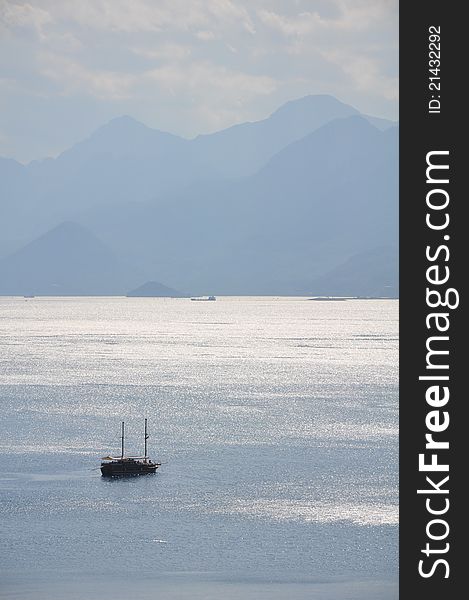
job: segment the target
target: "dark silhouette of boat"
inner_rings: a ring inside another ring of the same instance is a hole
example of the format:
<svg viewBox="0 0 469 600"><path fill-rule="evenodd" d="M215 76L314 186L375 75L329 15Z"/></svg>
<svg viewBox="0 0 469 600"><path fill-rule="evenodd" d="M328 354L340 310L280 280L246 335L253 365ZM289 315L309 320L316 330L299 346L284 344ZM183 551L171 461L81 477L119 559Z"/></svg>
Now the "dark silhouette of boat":
<svg viewBox="0 0 469 600"><path fill-rule="evenodd" d="M101 467L102 476L107 477L112 477L135 476L149 474L154 474L161 463L155 462L148 457L147 448L147 441L149 437L147 431L147 419L145 419L144 438L144 456L138 457L126 457L124 451L124 443L125 435L124 422L122 422L121 447L121 457L106 456L102 458Z"/></svg>

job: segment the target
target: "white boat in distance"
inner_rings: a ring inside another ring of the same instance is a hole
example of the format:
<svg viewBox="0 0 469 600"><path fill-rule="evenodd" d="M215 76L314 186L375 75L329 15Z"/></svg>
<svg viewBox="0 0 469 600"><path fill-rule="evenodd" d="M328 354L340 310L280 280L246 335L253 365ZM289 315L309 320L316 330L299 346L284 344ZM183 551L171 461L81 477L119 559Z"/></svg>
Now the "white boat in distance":
<svg viewBox="0 0 469 600"><path fill-rule="evenodd" d="M214 296L209 296L207 297L193 297L192 296L191 301L216 301L216 297Z"/></svg>

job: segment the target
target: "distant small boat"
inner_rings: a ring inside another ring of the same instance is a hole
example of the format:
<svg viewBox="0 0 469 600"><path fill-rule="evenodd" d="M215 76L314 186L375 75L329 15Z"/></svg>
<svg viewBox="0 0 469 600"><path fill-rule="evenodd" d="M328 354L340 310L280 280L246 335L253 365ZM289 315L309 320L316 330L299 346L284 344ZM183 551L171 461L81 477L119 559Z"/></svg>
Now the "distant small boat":
<svg viewBox="0 0 469 600"><path fill-rule="evenodd" d="M153 474L161 464L150 460L147 453L147 441L149 437L147 431L147 419L145 419L144 438L144 456L138 457L126 457L124 451L124 442L125 436L124 431L124 422L122 422L121 447L121 457L106 456L102 458L101 467L102 476L107 477L134 476L148 474Z"/></svg>
<svg viewBox="0 0 469 600"><path fill-rule="evenodd" d="M205 297L192 297L191 300L194 301L216 301L216 297L212 295L211 296Z"/></svg>
<svg viewBox="0 0 469 600"><path fill-rule="evenodd" d="M35 298L35 295L24 295L23 297L26 299Z"/></svg>

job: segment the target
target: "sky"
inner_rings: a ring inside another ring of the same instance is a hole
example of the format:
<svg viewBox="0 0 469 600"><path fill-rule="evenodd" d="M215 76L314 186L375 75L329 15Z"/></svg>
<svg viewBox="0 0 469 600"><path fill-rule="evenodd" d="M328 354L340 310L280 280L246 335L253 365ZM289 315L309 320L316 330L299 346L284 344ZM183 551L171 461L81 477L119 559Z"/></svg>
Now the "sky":
<svg viewBox="0 0 469 600"><path fill-rule="evenodd" d="M393 119L398 119L398 0L34 0L28 1L0 0L0 155L23 162L57 155L113 118L127 114L151 127L188 137L219 130L237 123L265 118L286 101L310 94L331 94L367 114Z"/></svg>

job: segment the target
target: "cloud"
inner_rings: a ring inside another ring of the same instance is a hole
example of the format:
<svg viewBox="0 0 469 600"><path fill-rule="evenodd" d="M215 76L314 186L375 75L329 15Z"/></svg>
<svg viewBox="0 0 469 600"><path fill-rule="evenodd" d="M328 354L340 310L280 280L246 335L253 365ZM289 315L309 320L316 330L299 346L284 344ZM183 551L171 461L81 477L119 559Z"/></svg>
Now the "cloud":
<svg viewBox="0 0 469 600"><path fill-rule="evenodd" d="M211 41L216 39L219 37L212 31L205 30L203 31L198 31L196 32L196 36L199 40L206 41Z"/></svg>
<svg viewBox="0 0 469 600"><path fill-rule="evenodd" d="M258 8L257 14L264 26L279 35L284 40L276 43L283 46L285 53L295 57L295 60L309 59L311 66L319 64L319 56L332 68L339 67L335 71L343 74L342 80L337 82L338 89L344 89L347 85L349 90L388 100L398 100L397 53L397 3L393 0L379 0L372 2L365 0L331 0L329 7L333 5L335 9L327 13L306 11L294 14Z"/></svg>
<svg viewBox="0 0 469 600"><path fill-rule="evenodd" d="M128 33L149 32L158 32L170 30L179 31L188 31L192 29L202 29L211 25L225 26L231 23L237 23L247 30L252 32L254 28L247 9L230 0L159 0L157 2L150 0L82 0L78 3L74 0L63 0L59 3L51 1L43 3L63 21L71 21L83 26L94 29Z"/></svg>
<svg viewBox="0 0 469 600"><path fill-rule="evenodd" d="M187 93L194 94L205 98L210 94L212 98L215 93L218 98L222 97L226 101L260 95L267 95L276 90L278 84L273 78L265 76L254 76L238 71L234 71L221 66L213 65L207 62L203 62L182 66L166 66L146 72L142 78L158 83L164 89L170 90L172 94Z"/></svg>
<svg viewBox="0 0 469 600"><path fill-rule="evenodd" d="M186 60L191 57L192 51L191 46L172 43L163 43L155 47L137 47L131 48L131 51L138 56L142 57L150 61L162 61L171 63Z"/></svg>
<svg viewBox="0 0 469 600"><path fill-rule="evenodd" d="M54 22L50 13L46 10L28 3L20 4L11 3L4 0L0 0L0 40L3 38L9 39L22 38L26 40L36 40L40 43L47 39L47 26Z"/></svg>
<svg viewBox="0 0 469 600"><path fill-rule="evenodd" d="M271 11L265 10L259 10L258 15L263 24L287 36L300 36L312 33L319 28L324 26L324 22L318 13L301 13L297 16L293 17L287 17Z"/></svg>
<svg viewBox="0 0 469 600"><path fill-rule="evenodd" d="M66 57L47 53L43 53L38 59L42 64L40 71L42 75L54 81L57 85L58 93L65 96L74 94L91 95L101 100L112 100L128 98L132 96L132 89L136 81L135 75L109 71L94 71L86 68L82 65Z"/></svg>
<svg viewBox="0 0 469 600"><path fill-rule="evenodd" d="M324 53L325 57L332 62L340 66L345 74L350 78L351 84L357 89L367 93L380 95L389 100L398 100L398 77L388 77L381 73L378 61L362 56L352 57L339 51Z"/></svg>
<svg viewBox="0 0 469 600"><path fill-rule="evenodd" d="M25 29L35 31L39 37L43 37L43 32L44 26L53 21L52 17L48 11L36 6L32 6L30 3L18 4L2 1L0 4L0 21L6 29Z"/></svg>
<svg viewBox="0 0 469 600"><path fill-rule="evenodd" d="M321 30L336 31L362 31L370 28L380 22L397 18L397 0L378 0L374 2L366 0L329 0L328 10L305 11L299 10L293 14L288 14L262 8L256 11L259 18L265 25L274 29L287 36L296 35L307 35Z"/></svg>
<svg viewBox="0 0 469 600"><path fill-rule="evenodd" d="M321 32L336 33L347 31L357 32L367 30L381 22L385 22L397 15L397 2L384 0L372 2L359 0L330 0L330 7L334 5L334 10L324 14L318 11L301 11L292 15L265 9L257 9L257 15L265 26L269 27L286 36L305 36Z"/></svg>
<svg viewBox="0 0 469 600"><path fill-rule="evenodd" d="M174 45L167 45L156 51L134 48L135 53L152 61L163 62L162 66L145 70L138 73L127 73L89 69L66 56L59 56L46 52L40 53L38 60L41 65L39 71L45 77L55 82L58 92L63 95L79 94L93 96L99 99L118 100L126 98L141 98L146 95L162 97L180 95L203 101L210 97L208 104L212 105L214 100L223 101L228 105L232 102L238 104L258 95L268 95L277 89L278 82L270 76L257 76L234 70L205 61L190 61L190 51L183 47Z"/></svg>

